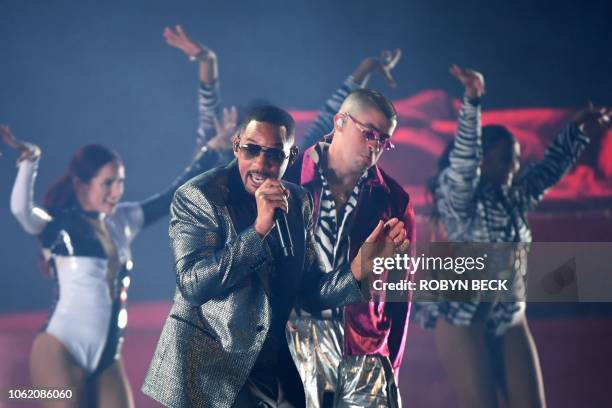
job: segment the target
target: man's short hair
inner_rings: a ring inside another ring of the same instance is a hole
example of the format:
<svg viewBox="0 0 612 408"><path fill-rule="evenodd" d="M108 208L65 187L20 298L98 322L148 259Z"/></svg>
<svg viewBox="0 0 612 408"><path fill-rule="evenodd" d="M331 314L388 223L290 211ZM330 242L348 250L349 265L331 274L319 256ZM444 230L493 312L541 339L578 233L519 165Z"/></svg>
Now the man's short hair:
<svg viewBox="0 0 612 408"><path fill-rule="evenodd" d="M251 109L245 114L238 131L238 138L243 133L250 122L254 120L258 122L264 122L273 124L280 127L280 126L285 127L287 140L285 142L293 141L295 136L295 122L288 112L278 107L271 105L264 105L262 106L257 106Z"/></svg>
<svg viewBox="0 0 612 408"><path fill-rule="evenodd" d="M343 113L351 110L351 108L363 109L365 108L374 109L382 113L389 121L397 121L397 113L395 108L391 101L381 93L375 90L369 89L359 89L350 93L346 98L341 107L340 112Z"/></svg>

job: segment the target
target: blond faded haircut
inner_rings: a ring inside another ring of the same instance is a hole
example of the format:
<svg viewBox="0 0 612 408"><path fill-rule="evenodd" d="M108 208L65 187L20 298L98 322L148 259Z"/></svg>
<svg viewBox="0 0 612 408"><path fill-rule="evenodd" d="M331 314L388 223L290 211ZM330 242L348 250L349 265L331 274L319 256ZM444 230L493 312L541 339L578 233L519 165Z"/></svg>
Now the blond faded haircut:
<svg viewBox="0 0 612 408"><path fill-rule="evenodd" d="M377 91L369 89L359 89L350 93L343 102L340 108L340 113L351 113L362 112L368 109L373 109L380 112L389 120L395 124L397 121L397 113L391 101L381 93Z"/></svg>

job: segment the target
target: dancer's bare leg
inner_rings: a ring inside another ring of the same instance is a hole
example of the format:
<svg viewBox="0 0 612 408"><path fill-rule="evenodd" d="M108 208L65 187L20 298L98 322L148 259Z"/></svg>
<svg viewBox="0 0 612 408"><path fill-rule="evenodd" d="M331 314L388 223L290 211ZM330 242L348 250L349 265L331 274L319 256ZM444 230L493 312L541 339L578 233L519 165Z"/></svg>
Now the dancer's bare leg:
<svg viewBox="0 0 612 408"><path fill-rule="evenodd" d="M489 348L486 339L486 332L484 324L476 322L469 326L455 326L440 317L435 330L435 336L439 356L446 369L449 379L456 391L462 406L472 408L493 408L498 406L495 377Z"/></svg>
<svg viewBox="0 0 612 408"><path fill-rule="evenodd" d="M536 346L525 317L518 324L512 327L504 334L502 342L507 393L508 395L508 405L510 408L519 407L524 408L538 407L546 407L543 380Z"/></svg>
<svg viewBox="0 0 612 408"><path fill-rule="evenodd" d="M135 406L132 392L121 358L119 358L109 367L99 374L95 381L95 386L97 398L97 404L98 408L132 408Z"/></svg>
<svg viewBox="0 0 612 408"><path fill-rule="evenodd" d="M86 375L83 369L79 367L74 359L68 350L59 340L49 333L43 332L38 335L33 344L30 357L30 374L33 387L37 389L46 389L71 390L72 394L70 399L57 400L43 404L43 406L52 406L55 408L77 408L83 405L85 398L86 389L85 384Z"/></svg>

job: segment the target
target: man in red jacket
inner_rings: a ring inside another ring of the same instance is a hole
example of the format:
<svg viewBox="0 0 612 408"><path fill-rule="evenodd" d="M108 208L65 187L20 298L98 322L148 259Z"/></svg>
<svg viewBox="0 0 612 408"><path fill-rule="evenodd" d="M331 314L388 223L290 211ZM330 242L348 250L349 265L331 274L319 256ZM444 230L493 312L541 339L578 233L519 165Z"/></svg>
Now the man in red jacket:
<svg viewBox="0 0 612 408"><path fill-rule="evenodd" d="M345 263L353 263L359 249L378 222L384 219L388 228L402 228L402 236L414 243L415 225L413 209L409 196L396 181L383 172L376 164L385 150L392 150L391 136L397 126L397 115L393 104L379 92L362 88L349 94L333 118L333 131L321 141L307 150L296 165L288 171L290 180L297 181L313 195L316 246L325 271L331 272ZM304 382L308 407L322 406L325 392L335 392L334 406L399 406L401 402L396 384L404 349L410 310L410 297L406 301L393 303L375 302L352 305L314 315L299 311L288 327L288 338L292 355Z"/></svg>

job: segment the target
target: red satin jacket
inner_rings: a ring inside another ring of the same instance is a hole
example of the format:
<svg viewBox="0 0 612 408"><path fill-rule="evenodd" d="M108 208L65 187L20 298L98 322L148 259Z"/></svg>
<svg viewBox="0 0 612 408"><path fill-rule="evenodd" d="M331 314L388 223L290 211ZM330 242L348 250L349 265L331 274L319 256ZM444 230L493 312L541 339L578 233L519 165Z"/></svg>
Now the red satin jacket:
<svg viewBox="0 0 612 408"><path fill-rule="evenodd" d="M412 296L408 295L405 302L372 302L349 305L344 307L344 326L345 330L344 345L344 354L350 356L361 355L382 355L390 358L397 382L406 340ZM409 196L399 184L375 165L369 169L369 173L362 186L349 228L349 262L354 259L362 245L381 219L398 218L404 222L408 239L414 244L416 236L414 212ZM312 153L314 146L306 151L287 173L290 181L298 182L312 194L314 201L314 210L313 219L316 225L318 214L322 185Z"/></svg>

